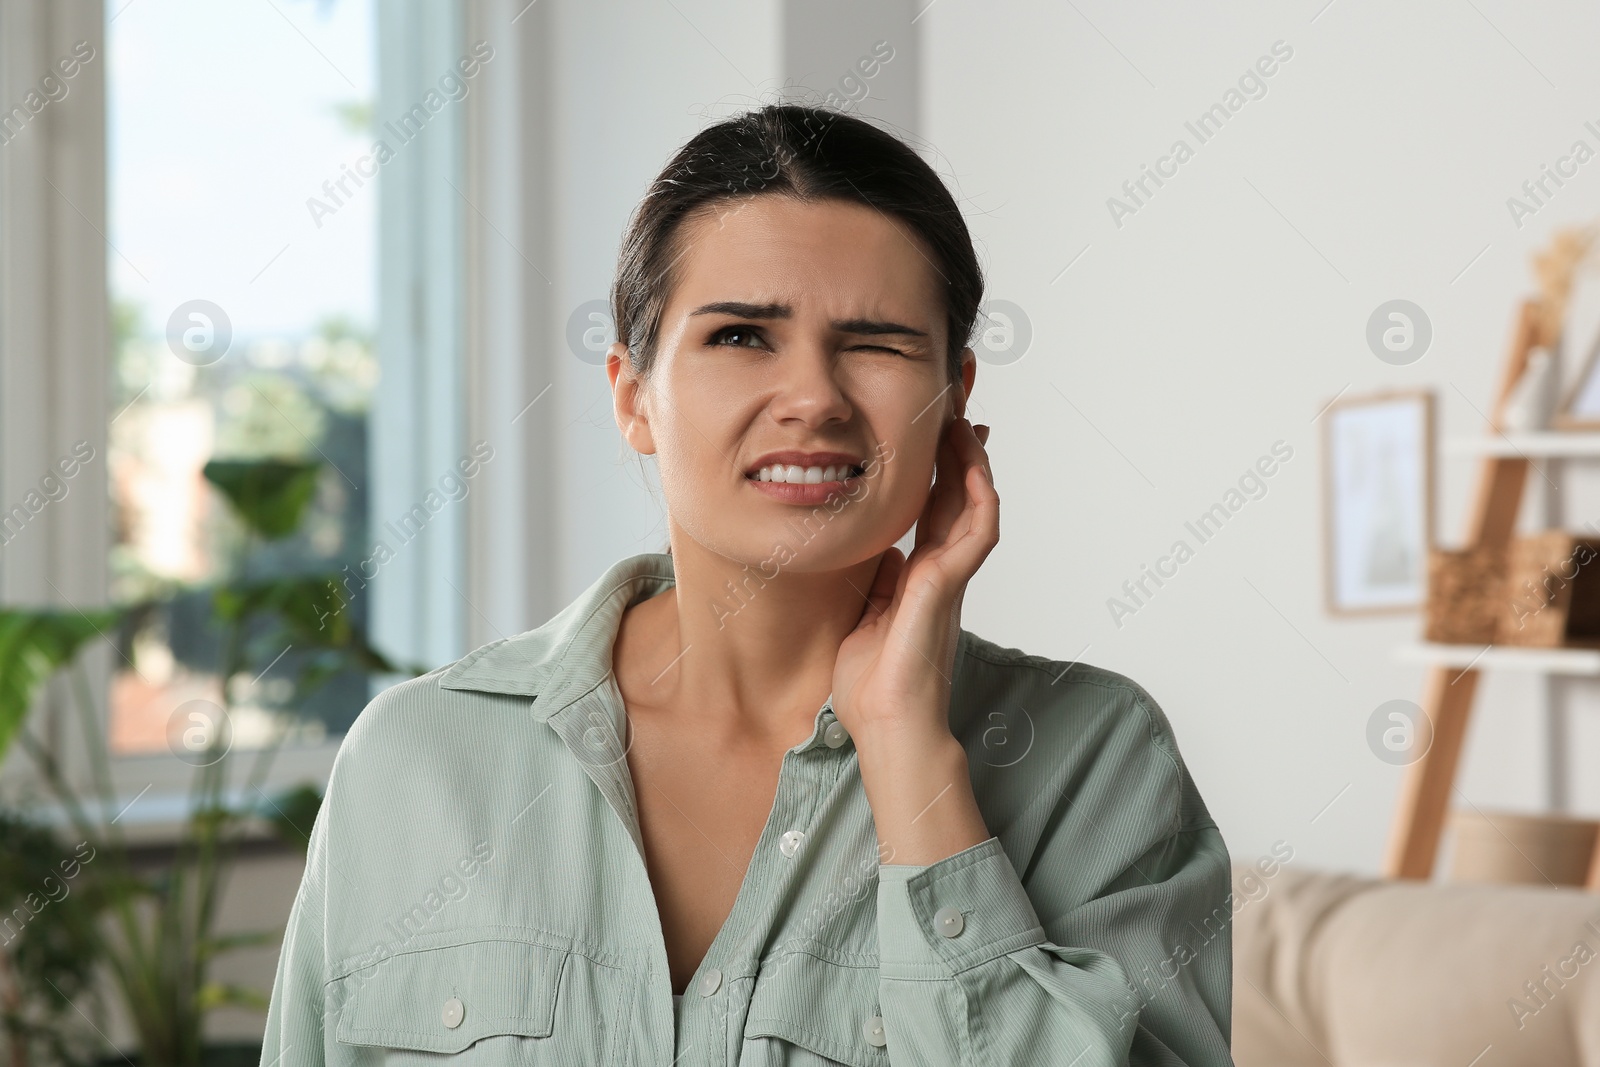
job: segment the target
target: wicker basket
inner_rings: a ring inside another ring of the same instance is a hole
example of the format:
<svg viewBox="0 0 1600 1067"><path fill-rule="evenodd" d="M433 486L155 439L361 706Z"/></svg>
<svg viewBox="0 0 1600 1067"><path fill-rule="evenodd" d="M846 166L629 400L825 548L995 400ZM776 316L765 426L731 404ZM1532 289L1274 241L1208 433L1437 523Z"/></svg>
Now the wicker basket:
<svg viewBox="0 0 1600 1067"><path fill-rule="evenodd" d="M1600 549L1600 541L1578 537L1558 529L1513 540L1510 549L1500 615L1495 640L1501 644L1541 647L1600 646Z"/></svg>
<svg viewBox="0 0 1600 1067"><path fill-rule="evenodd" d="M1506 572L1506 552L1495 548L1474 547L1460 550L1433 548L1429 552L1428 585L1425 612L1424 639L1431 643L1489 644L1496 640L1500 618L1509 613L1503 596Z"/></svg>

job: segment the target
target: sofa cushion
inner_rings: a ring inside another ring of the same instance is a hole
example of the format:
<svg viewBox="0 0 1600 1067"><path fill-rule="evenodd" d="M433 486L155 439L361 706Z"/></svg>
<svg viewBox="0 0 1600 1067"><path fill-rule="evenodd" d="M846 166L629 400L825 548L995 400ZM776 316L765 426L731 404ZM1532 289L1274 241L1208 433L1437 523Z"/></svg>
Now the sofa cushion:
<svg viewBox="0 0 1600 1067"><path fill-rule="evenodd" d="M1254 866L1235 864L1233 1050L1238 1067L1367 1067L1378 1064L1454 1067L1514 1063L1600 1067L1600 895L1573 888L1394 881L1283 866L1265 880Z"/></svg>

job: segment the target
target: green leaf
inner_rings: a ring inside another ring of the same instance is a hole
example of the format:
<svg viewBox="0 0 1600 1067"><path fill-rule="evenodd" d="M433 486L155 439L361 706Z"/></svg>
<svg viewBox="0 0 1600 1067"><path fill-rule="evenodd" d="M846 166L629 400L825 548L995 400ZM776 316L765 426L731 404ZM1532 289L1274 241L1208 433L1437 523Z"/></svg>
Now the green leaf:
<svg viewBox="0 0 1600 1067"><path fill-rule="evenodd" d="M221 1006L235 1006L251 1008L264 1011L269 1007L268 997L259 991L235 985L215 982L208 982L198 991L197 1002L200 1011L204 1012Z"/></svg>
<svg viewBox="0 0 1600 1067"><path fill-rule="evenodd" d="M400 669L367 643L356 626L338 573L275 577L247 583L236 582L213 591L213 610L222 621L236 622L252 614L270 612L279 618L284 626L281 638L275 635L272 640L280 650L285 642L299 649L328 649L341 653L343 665L381 672L395 672Z"/></svg>
<svg viewBox="0 0 1600 1067"><path fill-rule="evenodd" d="M270 823L280 838L296 845L304 852L308 847L310 834L322 802L322 795L311 784L303 784L284 792L259 805L256 813Z"/></svg>
<svg viewBox="0 0 1600 1067"><path fill-rule="evenodd" d="M239 948L276 944L282 940L283 930L263 930L216 936L202 939L197 946L197 956L206 959Z"/></svg>
<svg viewBox="0 0 1600 1067"><path fill-rule="evenodd" d="M269 540L285 537L297 529L305 508L312 498L321 464L289 460L268 459L245 461L210 460L203 469L204 476L218 487L243 521L254 531Z"/></svg>
<svg viewBox="0 0 1600 1067"><path fill-rule="evenodd" d="M0 759L4 755L15 733L25 719L39 689L55 672L72 661L84 644L114 629L123 613L121 609L100 609L87 612L0 608Z"/></svg>
<svg viewBox="0 0 1600 1067"><path fill-rule="evenodd" d="M236 622L253 613L272 612L279 615L304 637L321 633L321 639L302 643L324 645L338 643L330 626L337 626L341 621L343 602L335 585L335 575L287 575L216 587L213 592L213 609L222 621Z"/></svg>

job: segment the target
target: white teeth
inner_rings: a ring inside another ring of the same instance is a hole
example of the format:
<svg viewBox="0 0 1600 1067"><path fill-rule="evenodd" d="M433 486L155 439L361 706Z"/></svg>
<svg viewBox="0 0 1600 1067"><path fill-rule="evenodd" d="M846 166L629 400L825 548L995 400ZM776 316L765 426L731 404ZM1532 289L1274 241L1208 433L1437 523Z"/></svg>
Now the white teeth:
<svg viewBox="0 0 1600 1067"><path fill-rule="evenodd" d="M792 484L818 484L826 482L842 481L852 475L853 467L847 463L825 467L816 466L804 468L797 465L780 465L762 467L755 476L755 480Z"/></svg>

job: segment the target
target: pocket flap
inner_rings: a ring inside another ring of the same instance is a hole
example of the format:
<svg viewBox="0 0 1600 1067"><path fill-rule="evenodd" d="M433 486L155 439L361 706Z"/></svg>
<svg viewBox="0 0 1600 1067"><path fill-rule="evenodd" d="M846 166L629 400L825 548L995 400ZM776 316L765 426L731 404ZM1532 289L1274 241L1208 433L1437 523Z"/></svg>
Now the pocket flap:
<svg viewBox="0 0 1600 1067"><path fill-rule="evenodd" d="M342 1043L450 1053L460 1051L486 1036L501 1035L544 1037L552 1034L557 992L568 951L517 941L485 940L417 950L389 956L365 971L353 972L341 980L352 989L345 999L336 1036Z"/></svg>
<svg viewBox="0 0 1600 1067"><path fill-rule="evenodd" d="M771 1037L780 1039L827 1058L856 1067L884 1067L889 1063L888 1048L872 1044L866 1035L871 1021L882 1014L878 1006L878 969L874 966L849 966L828 961L804 952L791 952L765 963L755 982L744 1032L746 1038Z"/></svg>

